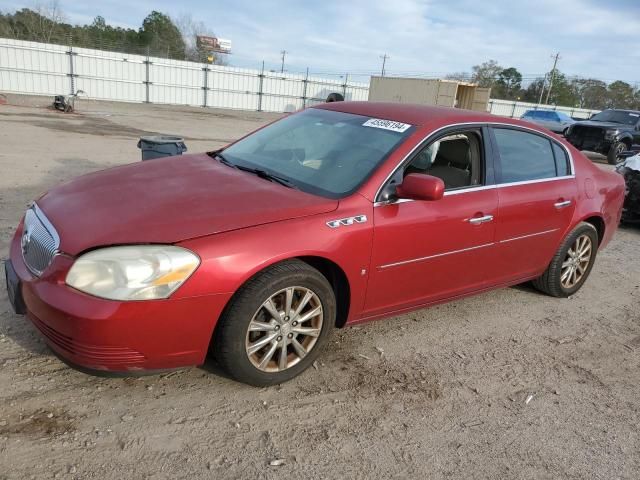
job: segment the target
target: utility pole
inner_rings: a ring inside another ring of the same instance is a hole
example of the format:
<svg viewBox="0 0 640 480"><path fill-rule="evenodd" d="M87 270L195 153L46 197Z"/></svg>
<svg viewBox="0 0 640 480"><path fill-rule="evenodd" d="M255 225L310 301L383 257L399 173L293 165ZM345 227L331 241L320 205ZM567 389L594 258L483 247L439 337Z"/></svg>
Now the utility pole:
<svg viewBox="0 0 640 480"><path fill-rule="evenodd" d="M385 69L386 61L392 57L388 56L386 53L383 55L379 57L383 60L382 64L381 75L383 78L385 74Z"/></svg>
<svg viewBox="0 0 640 480"><path fill-rule="evenodd" d="M279 53L281 53L282 64L281 65L281 73L285 72L284 71L285 55L290 52L285 51L287 50L283 50Z"/></svg>
<svg viewBox="0 0 640 480"><path fill-rule="evenodd" d="M538 105L542 104L542 101L544 93L547 78L547 74L545 74L543 80L541 87L540 97L539 98Z"/></svg>
<svg viewBox="0 0 640 480"><path fill-rule="evenodd" d="M546 97L545 104L548 104L550 95L554 80L556 68L559 58L560 60L560 56L559 52L552 56L553 59L554 57L554 62L552 70L550 76L550 81L549 86Z"/></svg>

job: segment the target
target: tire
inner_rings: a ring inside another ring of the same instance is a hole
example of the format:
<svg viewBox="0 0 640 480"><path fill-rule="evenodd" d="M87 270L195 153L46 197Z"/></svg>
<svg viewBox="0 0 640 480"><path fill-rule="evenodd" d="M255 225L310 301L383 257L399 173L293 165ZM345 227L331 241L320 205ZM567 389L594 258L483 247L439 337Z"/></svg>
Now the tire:
<svg viewBox="0 0 640 480"><path fill-rule="evenodd" d="M333 289L325 277L316 269L301 261L294 260L277 264L260 273L246 283L233 297L217 325L212 348L216 359L227 373L237 381L260 387L283 383L297 376L309 367L319 355L335 324L336 314L336 302ZM280 315L279 320L264 307L269 300ZM295 320L317 311L319 305L321 311L310 318L299 323ZM286 313L286 298L291 298L290 319ZM309 299L296 317L295 311L309 295ZM252 348L259 346L261 341L265 346L251 353ZM302 357L299 352L299 348L308 349ZM263 367L261 362L271 353ZM301 329L314 335L301 334ZM280 364L284 356L285 368ZM248 331L251 323L252 331Z"/></svg>
<svg viewBox="0 0 640 480"><path fill-rule="evenodd" d="M615 142L611 147L607 155L607 160L609 164L616 165L622 161L622 159L619 159L618 156L621 153L629 149L629 147L623 142Z"/></svg>
<svg viewBox="0 0 640 480"><path fill-rule="evenodd" d="M594 264L597 253L598 245L598 233L594 226L586 222L582 222L571 232L567 236L562 243L545 272L538 278L532 282L535 288L549 295L560 298L565 298L570 296L577 292L582 286L588 277ZM588 238L590 242L590 254L588 264L581 264L583 269L581 276L573 285L564 283L564 274L567 267L563 268L564 263L570 261L570 250L575 250L575 245L578 240L586 237Z"/></svg>
<svg viewBox="0 0 640 480"><path fill-rule="evenodd" d="M338 93L332 93L330 94L329 94L326 100L326 103L339 102L344 101L344 97L342 94Z"/></svg>

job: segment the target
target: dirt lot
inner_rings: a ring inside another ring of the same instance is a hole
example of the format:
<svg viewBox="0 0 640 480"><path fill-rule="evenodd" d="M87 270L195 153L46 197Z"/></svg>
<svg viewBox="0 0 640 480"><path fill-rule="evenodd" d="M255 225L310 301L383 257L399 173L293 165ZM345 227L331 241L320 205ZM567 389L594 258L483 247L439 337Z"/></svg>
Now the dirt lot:
<svg viewBox="0 0 640 480"><path fill-rule="evenodd" d="M53 356L29 322L11 312L3 286L0 290L0 479L53 478L138 479L191 478L597 478L640 478L640 229L623 229L599 256L590 279L580 293L567 301L546 297L525 286L501 290L443 306L336 332L317 367L281 387L257 389L227 380L214 365L139 378L99 378L74 371ZM191 152L218 146L277 116L257 113L82 102L80 115L62 115L33 106L46 100L9 98L22 106L0 106L0 257L7 258L9 240L28 202L58 182L97 169L140 160L136 137L149 131L184 135ZM283 465L269 465L278 458Z"/></svg>

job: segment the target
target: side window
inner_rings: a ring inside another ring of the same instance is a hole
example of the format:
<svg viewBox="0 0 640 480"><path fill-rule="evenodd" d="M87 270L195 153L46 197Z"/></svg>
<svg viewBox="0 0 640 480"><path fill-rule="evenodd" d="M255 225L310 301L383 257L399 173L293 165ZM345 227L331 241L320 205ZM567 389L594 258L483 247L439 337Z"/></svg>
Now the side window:
<svg viewBox="0 0 640 480"><path fill-rule="evenodd" d="M554 142L552 142L553 150L555 158L557 175L562 176L570 175L570 164L568 156L566 151L561 146Z"/></svg>
<svg viewBox="0 0 640 480"><path fill-rule="evenodd" d="M550 140L541 136L513 129L495 128L493 130L497 145L500 158L501 179L503 183L516 182L552 178L556 176L556 164Z"/></svg>
<svg viewBox="0 0 640 480"><path fill-rule="evenodd" d="M447 135L436 140L420 151L404 169L404 176L413 173L426 174L440 178L444 181L446 190L456 189L478 185L482 183L482 154L483 150L480 133L475 131L465 131Z"/></svg>

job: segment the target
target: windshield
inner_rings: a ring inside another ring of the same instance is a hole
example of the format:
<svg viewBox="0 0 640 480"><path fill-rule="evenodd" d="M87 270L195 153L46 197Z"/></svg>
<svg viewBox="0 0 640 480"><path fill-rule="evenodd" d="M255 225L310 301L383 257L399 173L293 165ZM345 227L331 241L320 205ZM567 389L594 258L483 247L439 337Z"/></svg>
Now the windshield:
<svg viewBox="0 0 640 480"><path fill-rule="evenodd" d="M357 189L389 155L414 129L411 125L340 112L317 109L309 109L285 118L254 133L225 149L223 155L227 161L240 167L259 169L287 180L292 185L304 191L332 198L344 197Z"/></svg>
<svg viewBox="0 0 640 480"><path fill-rule="evenodd" d="M640 114L631 112L611 110L606 110L594 115L591 119L592 121L609 122L624 124L629 125L635 125L640 119Z"/></svg>

